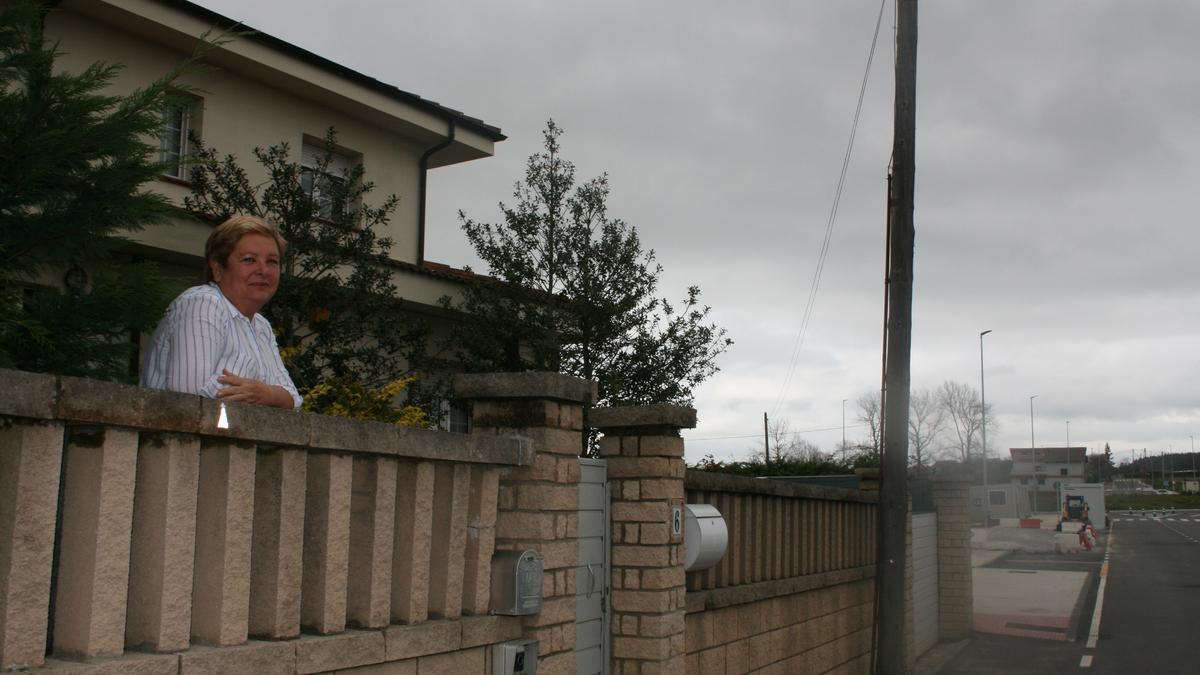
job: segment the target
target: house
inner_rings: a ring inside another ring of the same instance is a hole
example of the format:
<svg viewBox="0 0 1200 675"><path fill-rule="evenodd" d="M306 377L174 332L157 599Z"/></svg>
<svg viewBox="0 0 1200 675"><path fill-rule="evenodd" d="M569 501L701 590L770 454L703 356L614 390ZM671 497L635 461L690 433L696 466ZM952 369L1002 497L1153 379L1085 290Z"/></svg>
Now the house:
<svg viewBox="0 0 1200 675"><path fill-rule="evenodd" d="M268 178L252 157L252 149L287 142L295 159L306 165L322 153L325 131L332 126L338 132L335 165L361 164L376 188L367 201L394 193L401 198L388 226L379 233L394 240L389 259L395 283L409 310L446 325L437 299L454 294L464 278L461 271L425 259L425 195L429 170L491 156L496 143L506 138L497 127L363 74L262 32L231 40L205 57L212 67L184 80L199 90L189 105L165 117L161 150L163 159L177 158L187 153L189 132L220 153L236 155L253 184ZM127 93L156 79L191 54L199 36L210 30L248 29L235 21L185 0L63 0L47 15L45 37L61 46L57 67L78 73L97 60L125 65L112 86L117 93ZM181 216L172 222L136 232L130 255L158 261L161 272L182 286L203 281L202 250L211 225ZM180 205L190 189L185 165L147 186Z"/></svg>
<svg viewBox="0 0 1200 675"><path fill-rule="evenodd" d="M1058 512L1058 490L1065 483L1084 483L1087 447L1062 447L1036 448L1009 448L1013 464L1010 476L1010 483L1028 487L1030 498L1030 510L1034 512Z"/></svg>

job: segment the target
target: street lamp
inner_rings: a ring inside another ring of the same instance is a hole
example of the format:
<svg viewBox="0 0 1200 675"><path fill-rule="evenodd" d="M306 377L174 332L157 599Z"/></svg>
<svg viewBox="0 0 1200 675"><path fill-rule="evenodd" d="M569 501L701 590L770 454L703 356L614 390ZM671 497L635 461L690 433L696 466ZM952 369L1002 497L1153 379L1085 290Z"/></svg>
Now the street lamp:
<svg viewBox="0 0 1200 675"><path fill-rule="evenodd" d="M1036 448L1034 433L1033 401L1039 395L1032 395L1029 397L1030 407L1031 448L1031 458L1033 462L1034 494L1035 511L1040 508L1040 503L1037 477Z"/></svg>
<svg viewBox="0 0 1200 675"><path fill-rule="evenodd" d="M986 419L986 406L984 372L984 364L983 337L993 331L989 329L979 333L980 347L980 368L981 390L981 432L982 454L982 473L984 489L984 505L985 517L984 528L988 527L990 523L990 496L987 471Z"/></svg>

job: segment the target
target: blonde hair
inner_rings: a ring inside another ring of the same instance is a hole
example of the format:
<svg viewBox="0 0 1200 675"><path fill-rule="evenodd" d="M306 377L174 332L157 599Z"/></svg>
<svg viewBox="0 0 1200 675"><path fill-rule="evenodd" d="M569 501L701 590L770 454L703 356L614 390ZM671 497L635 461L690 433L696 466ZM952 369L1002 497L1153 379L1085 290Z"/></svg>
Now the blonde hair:
<svg viewBox="0 0 1200 675"><path fill-rule="evenodd" d="M269 222L257 216L235 215L214 228L208 238L205 248L205 272L207 281L214 281L210 263L215 262L225 269L229 257L242 237L249 234L255 234L272 238L276 244L281 257L284 253L287 243L277 228Z"/></svg>

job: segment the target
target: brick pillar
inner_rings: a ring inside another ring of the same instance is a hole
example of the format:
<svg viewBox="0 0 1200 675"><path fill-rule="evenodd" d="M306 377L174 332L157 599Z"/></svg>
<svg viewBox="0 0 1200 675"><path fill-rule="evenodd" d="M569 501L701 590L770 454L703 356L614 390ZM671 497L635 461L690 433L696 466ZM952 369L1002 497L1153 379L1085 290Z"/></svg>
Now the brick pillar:
<svg viewBox="0 0 1200 675"><path fill-rule="evenodd" d="M521 466L500 477L495 532L495 550L533 549L544 557L543 600L541 613L523 617L523 637L539 640L539 672L547 675L575 673L576 566L578 561L579 454L582 446L582 407L595 401L596 383L552 373L506 373L456 376L454 380L455 395L473 402L473 433L517 437L528 441L528 452Z"/></svg>
<svg viewBox="0 0 1200 675"><path fill-rule="evenodd" d="M593 409L589 414L589 423L603 433L599 453L607 460L612 489L612 582L613 672L684 673L684 637L686 593L682 538L672 541L672 505L684 503L684 445L679 429L695 427L695 409L670 405L643 406Z"/></svg>
<svg viewBox="0 0 1200 675"><path fill-rule="evenodd" d="M965 477L952 475L946 476L938 475L933 482L933 496L938 518L938 574L939 586L940 640L945 641L959 640L970 636L973 610L972 593L971 534L968 509L969 501L969 482Z"/></svg>

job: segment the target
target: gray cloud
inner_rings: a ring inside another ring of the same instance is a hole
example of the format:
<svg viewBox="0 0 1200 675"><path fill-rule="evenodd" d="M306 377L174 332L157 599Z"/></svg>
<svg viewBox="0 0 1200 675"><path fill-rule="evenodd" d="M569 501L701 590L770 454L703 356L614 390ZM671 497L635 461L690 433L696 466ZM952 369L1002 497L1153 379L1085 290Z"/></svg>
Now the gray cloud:
<svg viewBox="0 0 1200 675"><path fill-rule="evenodd" d="M852 439L855 397L878 386L886 168L891 146L891 8L887 13L819 295L790 388L781 390L824 234L878 6L874 3L569 2L356 3L354 10L314 0L253 3L201 0L202 4L392 84L497 124L510 136L493 158L439 170L431 176L429 251L437 259L455 265L475 263L454 215L460 207L477 219L495 219L550 116L567 130L563 146L582 177L610 173L610 213L635 225L665 267L661 292L673 298L694 282L737 342L722 361L723 372L699 391L697 438L749 435L753 438L690 442L688 455L743 452L755 446L763 410L774 408L798 430L837 427L808 437L827 449L840 439L841 399L849 399ZM1198 288L1194 275L1200 167L1200 69L1200 12L1187 0L922 4L919 48L916 278L914 294L913 385L931 387L948 378L979 385L979 331L987 328L988 397L1001 424L997 447L1028 444L1028 396L1036 393L1035 422L1048 443L1065 442L1065 420L1070 418L1072 443L1182 450L1200 426L1200 360L1196 356Z"/></svg>

